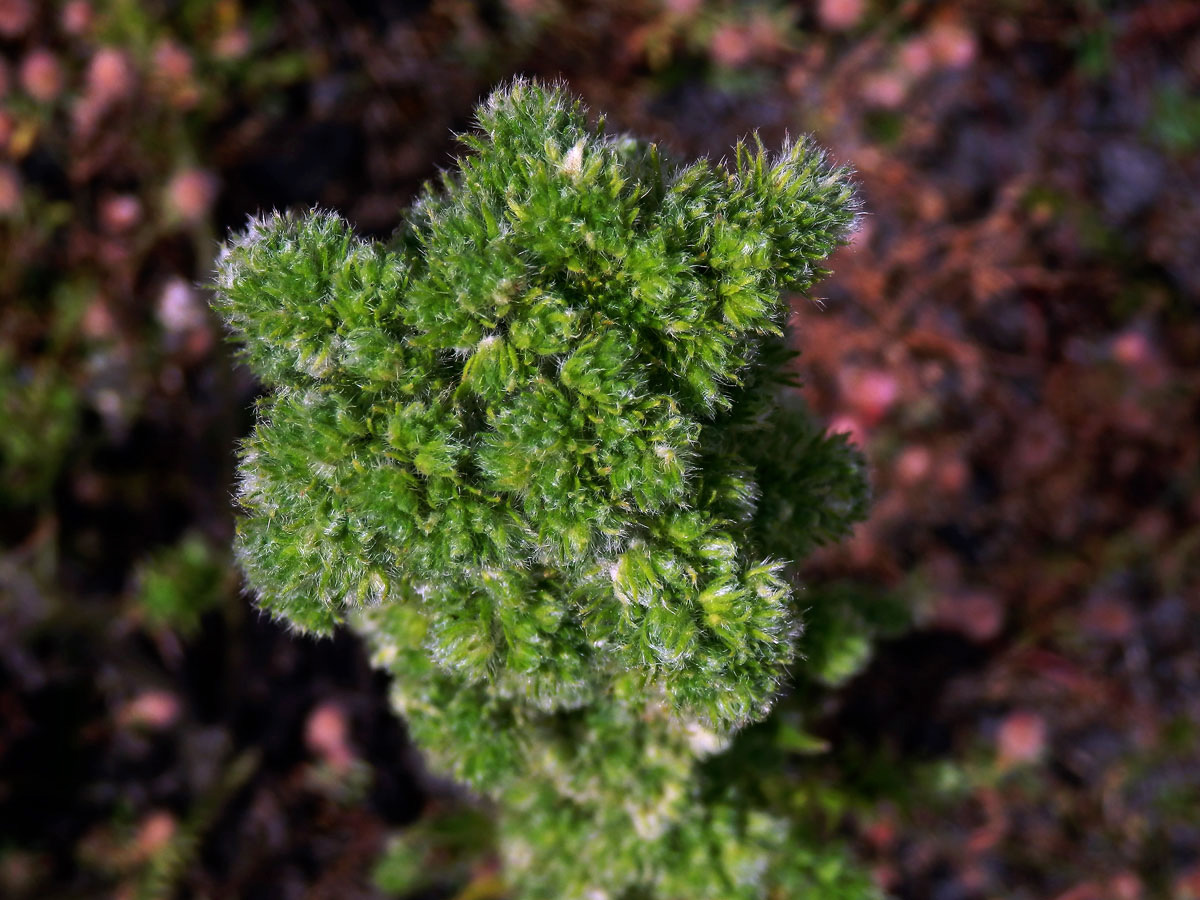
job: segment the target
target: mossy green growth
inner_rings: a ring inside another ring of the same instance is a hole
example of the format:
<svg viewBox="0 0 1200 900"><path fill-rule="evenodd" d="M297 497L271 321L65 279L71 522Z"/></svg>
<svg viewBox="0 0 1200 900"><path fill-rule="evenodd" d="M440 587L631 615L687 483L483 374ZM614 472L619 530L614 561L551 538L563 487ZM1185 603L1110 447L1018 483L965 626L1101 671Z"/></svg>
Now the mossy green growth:
<svg viewBox="0 0 1200 900"><path fill-rule="evenodd" d="M304 632L324 633L345 622L365 637L379 664L394 673L394 701L435 764L497 798L508 813L500 834L508 871L525 898L788 898L840 868L804 863L774 818L745 806L741 797L698 787L693 768L770 709L792 662L801 616L788 566L815 545L840 538L865 512L867 491L859 455L840 437L827 437L798 403L787 373L784 290L805 291L824 273L819 262L848 237L857 211L849 176L807 143L790 144L772 157L757 140L737 147L731 165L672 163L651 143L609 134L563 91L519 80L486 100L457 169L426 189L390 242L363 241L340 217L322 212L259 218L222 248L214 301L243 345L248 364L273 388L241 453L239 560L262 607Z"/></svg>
<svg viewBox="0 0 1200 900"><path fill-rule="evenodd" d="M145 623L152 628L170 628L184 637L190 637L199 630L203 615L218 608L235 593L227 562L201 534L189 533L176 544L163 548L143 562L138 571L133 594L133 605Z"/></svg>

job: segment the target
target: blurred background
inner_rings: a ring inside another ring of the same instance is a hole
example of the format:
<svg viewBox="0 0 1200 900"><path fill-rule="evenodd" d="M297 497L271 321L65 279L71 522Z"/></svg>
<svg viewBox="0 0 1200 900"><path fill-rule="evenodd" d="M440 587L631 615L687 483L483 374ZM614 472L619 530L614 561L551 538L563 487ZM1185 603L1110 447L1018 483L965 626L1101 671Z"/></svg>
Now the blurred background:
<svg viewBox="0 0 1200 900"><path fill-rule="evenodd" d="M834 430L851 432L869 457L877 502L853 541L814 558L805 577L891 611L886 640L848 660L798 746L819 812L890 894L915 900L1200 898L1200 2L1106 0L906 2L887 0L293 0L0 0L0 897L502 897L484 813L425 770L354 639L299 640L253 611L230 564L234 446L251 427L258 388L224 343L203 291L220 238L257 210L322 206L340 210L364 233L385 238L422 182L450 165L475 101L515 73L563 80L616 128L659 139L682 157L724 155L739 136L759 129L768 145L808 132L857 170L867 216L815 297L793 300L805 395Z"/></svg>

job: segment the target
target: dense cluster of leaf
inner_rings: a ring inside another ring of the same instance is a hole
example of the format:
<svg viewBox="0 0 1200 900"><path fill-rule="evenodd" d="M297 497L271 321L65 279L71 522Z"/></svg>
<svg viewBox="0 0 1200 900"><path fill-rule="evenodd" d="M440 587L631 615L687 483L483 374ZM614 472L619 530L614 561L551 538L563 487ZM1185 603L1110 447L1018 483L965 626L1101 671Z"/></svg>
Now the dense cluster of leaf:
<svg viewBox="0 0 1200 900"><path fill-rule="evenodd" d="M508 866L527 897L752 898L787 880L771 867L799 860L777 823L732 796L708 796L696 785L695 765L768 710L792 658L800 617L785 566L816 544L841 537L864 512L866 490L858 457L842 438L825 436L788 393L782 290L806 290L822 273L818 262L847 237L856 211L846 173L801 142L770 159L760 144L738 146L732 166L669 164L652 145L590 126L584 108L560 91L521 80L487 99L457 170L426 190L390 243L365 242L333 214L274 215L255 221L223 249L215 302L241 340L250 365L273 388L241 456L239 559L263 607L304 631L321 633L349 621L393 674L395 703L437 764L502 800L511 817L504 838Z"/></svg>

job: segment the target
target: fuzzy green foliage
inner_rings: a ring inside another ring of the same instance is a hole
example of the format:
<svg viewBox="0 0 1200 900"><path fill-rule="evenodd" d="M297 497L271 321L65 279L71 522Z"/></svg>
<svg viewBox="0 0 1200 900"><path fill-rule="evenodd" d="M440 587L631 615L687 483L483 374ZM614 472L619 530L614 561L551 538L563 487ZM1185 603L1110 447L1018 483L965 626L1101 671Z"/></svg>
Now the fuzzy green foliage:
<svg viewBox="0 0 1200 900"><path fill-rule="evenodd" d="M859 673L869 660L873 644L880 639L897 637L911 626L910 603L903 594L885 592L848 583L825 584L808 596L804 609L804 632L799 642L799 653L804 662L798 681L810 682L826 687L838 687Z"/></svg>
<svg viewBox="0 0 1200 900"><path fill-rule="evenodd" d="M390 895L406 895L418 890L429 891L466 882L477 872L483 872L483 879L491 880L488 854L494 842L494 820L477 806L453 805L445 808L436 807L425 811L419 820L391 839L374 868L372 880L377 888ZM477 888L476 892L467 895L481 900L490 895Z"/></svg>
<svg viewBox="0 0 1200 900"><path fill-rule="evenodd" d="M823 272L819 261L846 239L857 211L846 173L803 142L770 157L759 142L738 146L731 166L669 163L652 145L590 125L584 108L559 91L521 80L487 99L458 169L424 192L391 242L366 242L332 213L257 218L223 249L214 302L244 345L247 362L273 389L242 452L238 556L262 607L305 632L325 633L345 621L367 638L378 664L395 673L394 701L436 764L499 798L507 813L502 842L509 872L528 897L726 898L797 895L820 884L771 815L697 787L695 765L769 710L791 662L801 619L787 564L820 543L840 538L865 511L866 488L858 455L840 438L826 437L797 404L786 371L784 290L806 291Z"/></svg>
<svg viewBox="0 0 1200 900"><path fill-rule="evenodd" d="M141 565L136 580L136 589L133 596L134 607L151 628L170 628L186 637L198 631L204 614L219 607L233 592L228 576L228 562L199 534L188 534L176 544L158 551Z"/></svg>

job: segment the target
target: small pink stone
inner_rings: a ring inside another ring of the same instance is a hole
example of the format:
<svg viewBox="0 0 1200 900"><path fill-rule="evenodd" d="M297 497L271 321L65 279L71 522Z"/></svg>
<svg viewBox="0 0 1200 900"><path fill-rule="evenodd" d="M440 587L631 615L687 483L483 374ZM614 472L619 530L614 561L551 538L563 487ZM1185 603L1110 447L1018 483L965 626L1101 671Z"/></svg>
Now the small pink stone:
<svg viewBox="0 0 1200 900"><path fill-rule="evenodd" d="M924 481L933 468L933 455L927 446L917 445L905 449L900 455L896 462L895 469L896 477L900 483L910 487Z"/></svg>
<svg viewBox="0 0 1200 900"><path fill-rule="evenodd" d="M835 416L829 423L828 430L829 434L848 434L850 442L859 447L866 446L866 431L861 421L852 415L844 413Z"/></svg>
<svg viewBox="0 0 1200 900"><path fill-rule="evenodd" d="M906 100L908 89L908 81L899 73L894 71L887 70L866 76L862 82L861 95L868 104L885 109L893 109L898 107Z"/></svg>
<svg viewBox="0 0 1200 900"><path fill-rule="evenodd" d="M355 757L349 746L348 733L348 724L344 710L338 704L326 702L319 705L310 713L305 726L305 743L309 750L333 768L343 770L349 767Z"/></svg>
<svg viewBox="0 0 1200 900"><path fill-rule="evenodd" d="M1124 331L1113 340L1111 351L1114 359L1123 365L1132 368L1145 363L1152 357L1153 353L1146 335L1139 331Z"/></svg>
<svg viewBox="0 0 1200 900"><path fill-rule="evenodd" d="M714 60L719 64L728 68L736 68L745 64L752 58L754 46L750 36L744 28L731 23L725 23L718 28L710 39L709 50Z"/></svg>
<svg viewBox="0 0 1200 900"><path fill-rule="evenodd" d="M1124 871L1113 876L1108 885L1114 900L1141 900L1145 896L1143 883L1135 873L1128 871Z"/></svg>
<svg viewBox="0 0 1200 900"><path fill-rule="evenodd" d="M0 0L0 35L9 38L16 38L24 34L32 23L34 10L33 5L29 0Z"/></svg>
<svg viewBox="0 0 1200 900"><path fill-rule="evenodd" d="M69 36L80 36L90 29L93 18L93 11L91 5L85 0L72 0L63 7L60 19L62 29Z"/></svg>
<svg viewBox="0 0 1200 900"><path fill-rule="evenodd" d="M184 279L172 278L165 286L159 298L157 310L157 317L166 331L174 333L183 333L205 325L205 316L200 302L191 286Z"/></svg>
<svg viewBox="0 0 1200 900"><path fill-rule="evenodd" d="M1001 598L992 592L983 590L968 590L942 597L936 611L935 621L943 627L957 631L976 643L986 643L996 638L1004 628L1004 608Z"/></svg>
<svg viewBox="0 0 1200 900"><path fill-rule="evenodd" d="M116 48L107 47L97 50L90 63L87 74L87 94L102 105L109 105L127 97L132 91L134 83L133 71L125 54Z"/></svg>
<svg viewBox="0 0 1200 900"><path fill-rule="evenodd" d="M142 205L137 196L130 194L109 196L102 202L100 213L101 223L106 230L112 233L119 233L127 231L139 223L142 217Z"/></svg>
<svg viewBox="0 0 1200 900"><path fill-rule="evenodd" d="M1200 862L1181 873L1175 881L1174 886L1174 895L1190 900L1194 898L1200 898Z"/></svg>
<svg viewBox="0 0 1200 900"><path fill-rule="evenodd" d="M224 60L234 60L244 58L249 52L251 48L251 40L249 32L244 28L239 27L228 30L221 34L213 46L214 56Z"/></svg>
<svg viewBox="0 0 1200 900"><path fill-rule="evenodd" d="M820 0L818 7L818 19L824 28L835 31L847 30L856 26L861 20L865 12L866 5L864 0Z"/></svg>
<svg viewBox="0 0 1200 900"><path fill-rule="evenodd" d="M73 128L77 137L85 139L94 134L107 109L107 105L86 93L78 98L71 112Z"/></svg>
<svg viewBox="0 0 1200 900"><path fill-rule="evenodd" d="M85 337L93 339L105 339L114 336L117 331L117 324L108 305L104 300L97 298L90 302L84 312L81 323L81 329Z"/></svg>
<svg viewBox="0 0 1200 900"><path fill-rule="evenodd" d="M943 454L937 465L936 480L938 488L943 492L949 494L954 494L963 490L966 486L970 477L970 472L966 462L957 455L949 455Z"/></svg>
<svg viewBox="0 0 1200 900"><path fill-rule="evenodd" d="M802 64L797 64L789 67L785 76L785 85L788 92L794 95L798 95L802 93L810 82L811 78L808 68Z"/></svg>
<svg viewBox="0 0 1200 900"><path fill-rule="evenodd" d="M1001 724L997 736L997 753L1000 764L1006 766L1030 764L1040 759L1045 751L1046 737L1046 721L1038 714L1031 711L1019 710L1009 714Z"/></svg>
<svg viewBox="0 0 1200 900"><path fill-rule="evenodd" d="M63 86L63 74L58 61L53 53L43 48L32 50L24 59L20 71L20 81L25 92L35 99L44 102L50 102L58 96Z"/></svg>
<svg viewBox="0 0 1200 900"><path fill-rule="evenodd" d="M884 417L899 397L899 383L891 373L882 369L870 369L853 372L844 379L843 388L847 400L853 409L860 414L867 425L874 425Z"/></svg>
<svg viewBox="0 0 1200 900"><path fill-rule="evenodd" d="M934 56L928 41L924 36L917 36L909 39L901 45L898 55L898 61L900 65L908 75L915 79L920 78L930 72L934 65Z"/></svg>
<svg viewBox="0 0 1200 900"><path fill-rule="evenodd" d="M152 690L139 695L124 706L117 717L122 724L139 726L159 730L168 728L178 720L181 709L180 701L175 694L164 690Z"/></svg>
<svg viewBox="0 0 1200 900"><path fill-rule="evenodd" d="M153 54L153 63L155 75L160 79L168 84L175 85L190 79L193 71L193 58L188 51L173 41L165 39L156 44Z"/></svg>
<svg viewBox="0 0 1200 900"><path fill-rule="evenodd" d="M208 214L216 196L217 188L217 181L214 175L207 171L199 169L190 169L179 173L172 178L167 189L168 201L172 211L178 216L188 222L195 223L202 221Z"/></svg>
<svg viewBox="0 0 1200 900"><path fill-rule="evenodd" d="M863 835L870 845L877 850L885 850L895 846L897 834L895 822L890 818L885 816L877 819L865 827Z"/></svg>
<svg viewBox="0 0 1200 900"><path fill-rule="evenodd" d="M850 237L850 245L855 251L870 246L875 227L872 219L864 217L858 221L857 225Z"/></svg>
<svg viewBox="0 0 1200 900"><path fill-rule="evenodd" d="M929 45L933 56L937 63L947 68L965 68L975 59L977 46L975 35L962 25L955 22L943 22L933 25L928 34Z"/></svg>
<svg viewBox="0 0 1200 900"><path fill-rule="evenodd" d="M135 847L136 857L141 860L149 859L165 848L176 834L178 823L174 816L166 811L159 810L148 814L142 821L138 829Z"/></svg>

